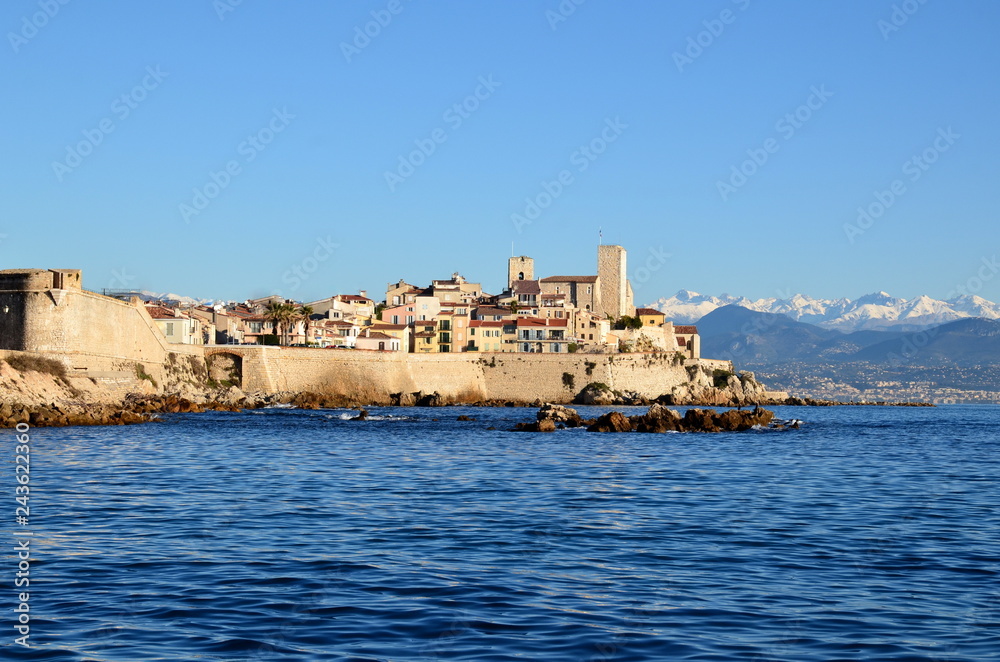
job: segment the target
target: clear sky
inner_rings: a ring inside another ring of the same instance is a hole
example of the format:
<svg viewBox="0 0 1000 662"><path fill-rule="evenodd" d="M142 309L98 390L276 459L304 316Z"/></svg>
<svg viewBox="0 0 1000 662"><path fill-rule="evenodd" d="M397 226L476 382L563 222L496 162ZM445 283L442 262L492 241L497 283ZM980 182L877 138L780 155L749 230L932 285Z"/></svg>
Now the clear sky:
<svg viewBox="0 0 1000 662"><path fill-rule="evenodd" d="M380 299L389 280L424 284L457 271L493 292L503 285L510 250L535 257L538 275L594 273L599 227L605 242L626 246L638 305L686 288L712 294L727 292L756 298L799 292L818 297L855 297L874 291L944 298L961 285L990 300L1000 300L996 261L1000 202L1000 40L1000 3L984 0L871 0L674 2L387 0L368 2L193 0L165 3L6 0L0 7L0 83L4 92L0 141L0 267L82 268L86 288L135 287L201 297L240 299L277 292L301 301L365 289Z"/></svg>

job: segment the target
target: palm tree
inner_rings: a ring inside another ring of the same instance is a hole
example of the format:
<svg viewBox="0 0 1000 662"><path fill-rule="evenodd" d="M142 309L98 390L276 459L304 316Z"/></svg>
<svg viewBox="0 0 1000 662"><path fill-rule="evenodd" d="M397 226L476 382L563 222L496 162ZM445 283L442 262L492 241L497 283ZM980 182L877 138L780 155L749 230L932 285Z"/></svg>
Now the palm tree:
<svg viewBox="0 0 1000 662"><path fill-rule="evenodd" d="M305 339L305 344L309 345L309 332L311 325L311 315L314 313L314 309L308 305L303 305L298 308L297 315L304 323Z"/></svg>
<svg viewBox="0 0 1000 662"><path fill-rule="evenodd" d="M272 330L276 336L280 333L286 316L286 304L272 300L268 303L263 315L264 319L272 324Z"/></svg>
<svg viewBox="0 0 1000 662"><path fill-rule="evenodd" d="M276 301L270 301L267 306L264 313L264 318L272 323L275 334L280 334L280 344L288 345L288 335L292 326L300 320L295 305L288 301L280 303Z"/></svg>

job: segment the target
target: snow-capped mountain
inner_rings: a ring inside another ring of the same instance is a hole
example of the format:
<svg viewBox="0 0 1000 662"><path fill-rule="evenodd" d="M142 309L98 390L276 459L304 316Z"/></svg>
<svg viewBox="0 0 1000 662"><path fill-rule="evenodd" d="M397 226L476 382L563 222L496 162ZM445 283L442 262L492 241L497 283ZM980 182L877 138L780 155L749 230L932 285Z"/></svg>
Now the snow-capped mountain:
<svg viewBox="0 0 1000 662"><path fill-rule="evenodd" d="M892 330L908 331L934 326L964 318L979 317L989 319L1000 319L1000 305L974 295L963 295L947 301L936 300L924 295L909 300L893 297L884 291L868 294L857 299L815 299L798 293L786 299L766 298L756 300L724 294L718 296L704 295L688 290L681 290L672 297L659 299L648 306L662 311L675 323L690 324L719 307L734 304L754 311L783 314L795 320L847 332L862 330Z"/></svg>
<svg viewBox="0 0 1000 662"><path fill-rule="evenodd" d="M211 304L215 300L209 299L198 299L172 293L159 293L146 290L141 290L134 293L145 301L175 301L183 305L196 305Z"/></svg>

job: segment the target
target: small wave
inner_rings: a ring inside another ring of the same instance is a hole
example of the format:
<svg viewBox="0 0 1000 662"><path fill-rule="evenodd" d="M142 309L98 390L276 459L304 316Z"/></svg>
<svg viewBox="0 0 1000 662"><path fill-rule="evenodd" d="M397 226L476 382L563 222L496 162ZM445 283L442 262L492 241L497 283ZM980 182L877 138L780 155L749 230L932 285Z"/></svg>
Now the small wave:
<svg viewBox="0 0 1000 662"><path fill-rule="evenodd" d="M361 420L373 421L394 420L411 420L410 417L389 415L368 415L367 417ZM338 415L325 415L326 419L349 420L356 420L358 415L356 412L346 412Z"/></svg>

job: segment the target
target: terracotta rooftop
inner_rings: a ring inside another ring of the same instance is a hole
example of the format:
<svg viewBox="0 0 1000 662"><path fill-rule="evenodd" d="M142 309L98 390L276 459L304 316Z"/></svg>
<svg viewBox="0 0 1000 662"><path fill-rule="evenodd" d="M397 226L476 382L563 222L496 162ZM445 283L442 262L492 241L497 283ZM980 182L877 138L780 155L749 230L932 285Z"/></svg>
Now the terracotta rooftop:
<svg viewBox="0 0 1000 662"><path fill-rule="evenodd" d="M568 319L548 319L524 317L526 318L519 318L516 323L518 327L532 326L533 327L563 327L568 326Z"/></svg>
<svg viewBox="0 0 1000 662"><path fill-rule="evenodd" d="M675 333L684 334L698 334L697 327L693 325L686 325L682 326L674 326Z"/></svg>
<svg viewBox="0 0 1000 662"><path fill-rule="evenodd" d="M666 316L663 312L655 309L647 308L636 308L636 315L649 315Z"/></svg>
<svg viewBox="0 0 1000 662"><path fill-rule="evenodd" d="M146 309L150 316L154 319L178 319L178 317L173 310L159 306L147 306Z"/></svg>

